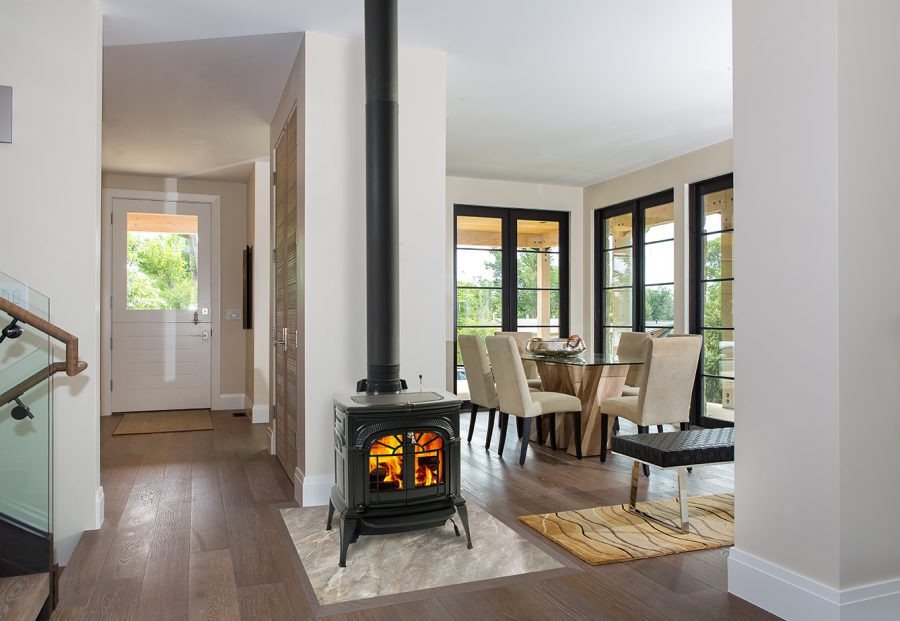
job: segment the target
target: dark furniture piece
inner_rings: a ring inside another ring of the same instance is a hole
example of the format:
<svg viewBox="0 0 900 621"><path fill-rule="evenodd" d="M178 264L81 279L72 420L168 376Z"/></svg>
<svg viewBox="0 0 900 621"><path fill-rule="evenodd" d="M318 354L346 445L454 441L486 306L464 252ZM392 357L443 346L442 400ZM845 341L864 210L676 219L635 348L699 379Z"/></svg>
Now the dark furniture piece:
<svg viewBox="0 0 900 621"><path fill-rule="evenodd" d="M620 436L612 437L612 452L634 459L629 506L630 511L658 523L686 534L689 530L687 493L686 488L686 471L690 467L734 462L734 448L733 427L701 429L663 433ZM637 508L637 491L641 464L647 464L666 469L678 469L678 474L680 513L681 523L680 528Z"/></svg>
<svg viewBox="0 0 900 621"><path fill-rule="evenodd" d="M348 547L361 535L384 534L439 527L451 520L458 537L460 533L452 517L458 514L465 532L468 548L472 548L465 501L460 492L460 459L459 412L461 403L454 395L443 392L403 392L374 395L363 392L335 396L334 431L336 482L332 489L326 526L329 531L336 511L340 522L340 566L345 567Z"/></svg>

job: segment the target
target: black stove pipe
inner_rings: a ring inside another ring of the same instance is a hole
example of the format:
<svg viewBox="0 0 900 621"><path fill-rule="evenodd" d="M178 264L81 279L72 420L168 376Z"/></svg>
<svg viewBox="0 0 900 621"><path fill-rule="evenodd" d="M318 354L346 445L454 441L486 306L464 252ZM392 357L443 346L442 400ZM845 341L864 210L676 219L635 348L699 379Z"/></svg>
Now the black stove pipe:
<svg viewBox="0 0 900 621"><path fill-rule="evenodd" d="M399 236L398 221L399 199L398 156L397 0L365 0L366 144L366 188L367 326L367 374L366 389L368 393L400 392L399 365Z"/></svg>

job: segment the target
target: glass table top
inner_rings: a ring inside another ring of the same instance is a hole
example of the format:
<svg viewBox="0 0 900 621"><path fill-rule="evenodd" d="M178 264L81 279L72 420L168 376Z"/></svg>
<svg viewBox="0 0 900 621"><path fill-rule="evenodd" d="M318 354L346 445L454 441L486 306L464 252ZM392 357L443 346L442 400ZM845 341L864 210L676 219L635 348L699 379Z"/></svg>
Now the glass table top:
<svg viewBox="0 0 900 621"><path fill-rule="evenodd" d="M526 360L544 363L559 364L578 366L634 365L639 365L643 363L643 359L639 357L618 357L615 353L605 354L597 354L587 350L577 356L565 357L556 357L535 355L529 352L525 352L521 355L522 360Z"/></svg>

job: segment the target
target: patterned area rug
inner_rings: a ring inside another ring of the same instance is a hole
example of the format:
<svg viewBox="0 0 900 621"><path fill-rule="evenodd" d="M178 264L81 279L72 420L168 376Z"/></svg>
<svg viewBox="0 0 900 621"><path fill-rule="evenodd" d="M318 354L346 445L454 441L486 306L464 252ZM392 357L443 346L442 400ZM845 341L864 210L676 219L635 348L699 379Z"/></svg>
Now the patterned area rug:
<svg viewBox="0 0 900 621"><path fill-rule="evenodd" d="M733 545L734 537L734 495L726 493L688 498L690 533L681 534L627 511L626 504L519 517L521 521L591 565L597 565ZM638 503L638 508L674 523L680 521L678 503L675 499Z"/></svg>
<svg viewBox="0 0 900 621"><path fill-rule="evenodd" d="M125 414L113 433L114 436L123 435L208 430L213 430L213 425L209 410L191 410L148 412L139 412Z"/></svg>

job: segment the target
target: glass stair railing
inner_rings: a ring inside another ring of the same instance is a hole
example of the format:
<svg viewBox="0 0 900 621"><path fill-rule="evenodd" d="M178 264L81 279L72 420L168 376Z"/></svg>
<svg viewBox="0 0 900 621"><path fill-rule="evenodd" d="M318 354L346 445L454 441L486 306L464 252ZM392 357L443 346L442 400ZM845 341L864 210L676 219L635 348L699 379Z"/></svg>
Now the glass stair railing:
<svg viewBox="0 0 900 621"><path fill-rule="evenodd" d="M49 618L56 601L56 568L53 549L53 509L52 464L53 447L52 374L59 372L75 375L88 366L77 358L77 338L50 323L50 299L0 271L0 582L14 577L46 573L49 577L49 595L38 618ZM53 362L53 340L62 341L66 350L66 362Z"/></svg>

